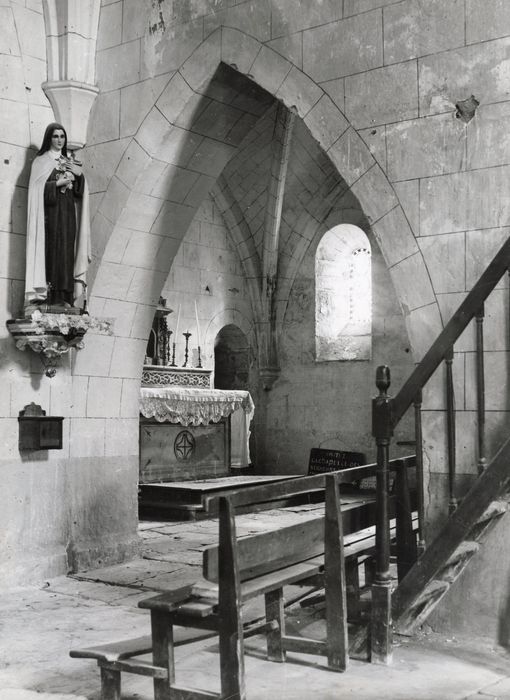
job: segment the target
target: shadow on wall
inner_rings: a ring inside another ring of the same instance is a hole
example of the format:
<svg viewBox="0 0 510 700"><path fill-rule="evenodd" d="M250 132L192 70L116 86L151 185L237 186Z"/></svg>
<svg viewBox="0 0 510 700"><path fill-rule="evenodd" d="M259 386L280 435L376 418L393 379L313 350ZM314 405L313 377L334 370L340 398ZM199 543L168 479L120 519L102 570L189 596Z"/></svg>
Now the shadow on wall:
<svg viewBox="0 0 510 700"><path fill-rule="evenodd" d="M39 146L32 144L26 150L24 164L14 183L14 192L10 205L10 219L12 232L9 237L9 247L7 265L7 276L9 283L6 300L6 315L13 319L21 317L23 313L25 281L27 205L27 197L31 166ZM35 391L39 389L44 368L39 358L28 351L21 352L17 349L11 336L0 339L0 367L16 365L24 373L30 373L31 386ZM32 456L20 453L22 461L34 461ZM7 157L2 165L9 167L10 163ZM35 461L41 460L40 452ZM24 407L20 405L19 410Z"/></svg>
<svg viewBox="0 0 510 700"><path fill-rule="evenodd" d="M14 239L11 235L10 242L7 276L11 281L8 297L8 310L12 318L19 317L22 312L24 303L24 284L26 251L25 244L26 238L27 204L28 183L30 178L31 166L39 146L32 144L26 150L24 164L15 182L15 194L12 199L11 204L10 220L16 239L23 237L23 242L14 244ZM4 159L4 165L9 166L9 159ZM18 196L21 192L25 193L23 197Z"/></svg>

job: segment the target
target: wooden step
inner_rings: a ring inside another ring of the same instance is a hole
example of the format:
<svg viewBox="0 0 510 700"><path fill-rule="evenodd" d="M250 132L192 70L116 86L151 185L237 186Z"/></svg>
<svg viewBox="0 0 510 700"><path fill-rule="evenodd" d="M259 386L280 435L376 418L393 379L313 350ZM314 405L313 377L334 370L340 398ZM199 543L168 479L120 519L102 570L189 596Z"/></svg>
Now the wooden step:
<svg viewBox="0 0 510 700"><path fill-rule="evenodd" d="M449 580L432 580L414 599L406 614L399 617L394 626L396 632L400 634L410 636L417 628L423 624L432 610L446 593L450 586Z"/></svg>
<svg viewBox="0 0 510 700"><path fill-rule="evenodd" d="M508 509L508 505L509 505L507 500L493 500L490 504L479 519L478 519L476 524L480 524L492 519L502 516Z"/></svg>
<svg viewBox="0 0 510 700"><path fill-rule="evenodd" d="M450 557L442 568L438 570L437 574L435 577L436 580L442 580L452 582L456 579L463 569L467 562L474 554L478 552L480 545L477 541L468 541L461 542L461 544Z"/></svg>
<svg viewBox="0 0 510 700"><path fill-rule="evenodd" d="M505 500L494 500L474 525L469 534L470 539L480 541L491 530L495 523L508 509L508 502Z"/></svg>

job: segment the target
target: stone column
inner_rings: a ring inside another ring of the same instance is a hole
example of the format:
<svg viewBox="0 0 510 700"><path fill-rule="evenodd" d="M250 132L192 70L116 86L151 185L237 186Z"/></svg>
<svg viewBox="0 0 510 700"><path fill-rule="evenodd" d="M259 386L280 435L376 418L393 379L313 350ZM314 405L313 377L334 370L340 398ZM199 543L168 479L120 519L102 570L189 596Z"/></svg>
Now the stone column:
<svg viewBox="0 0 510 700"><path fill-rule="evenodd" d="M87 127L92 105L98 92L95 82L95 58L100 6L100 0L43 0L43 4L46 34L47 52L48 80L41 85L52 106L56 120L65 125L68 135L68 147L73 150L83 147L86 141Z"/></svg>

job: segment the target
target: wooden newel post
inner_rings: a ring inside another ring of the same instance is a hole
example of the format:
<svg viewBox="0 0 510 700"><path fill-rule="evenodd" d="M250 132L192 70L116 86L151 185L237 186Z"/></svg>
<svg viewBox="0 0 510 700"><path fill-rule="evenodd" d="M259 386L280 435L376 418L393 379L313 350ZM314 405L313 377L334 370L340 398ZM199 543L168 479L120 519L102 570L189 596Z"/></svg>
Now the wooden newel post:
<svg viewBox="0 0 510 700"><path fill-rule="evenodd" d="M371 644L371 662L389 665L392 655L391 585L390 569L389 496L388 492L389 478L389 446L393 431L393 399L386 394L390 384L390 371L388 366L378 366L376 373L376 384L380 394L372 400L372 433L375 438L377 447L376 496L376 571L372 589Z"/></svg>

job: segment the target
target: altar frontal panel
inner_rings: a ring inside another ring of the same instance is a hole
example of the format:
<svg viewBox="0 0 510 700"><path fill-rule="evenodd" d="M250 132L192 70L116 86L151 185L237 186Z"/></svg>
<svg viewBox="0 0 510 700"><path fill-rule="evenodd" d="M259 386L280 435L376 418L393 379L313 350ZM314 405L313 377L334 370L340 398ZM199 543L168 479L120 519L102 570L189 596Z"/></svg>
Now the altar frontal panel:
<svg viewBox="0 0 510 700"><path fill-rule="evenodd" d="M229 418L224 418L218 422L205 425L194 426L146 421L140 422L140 483L152 483L166 481L183 481L223 476L229 474L230 460Z"/></svg>

